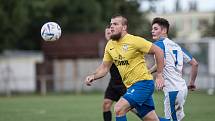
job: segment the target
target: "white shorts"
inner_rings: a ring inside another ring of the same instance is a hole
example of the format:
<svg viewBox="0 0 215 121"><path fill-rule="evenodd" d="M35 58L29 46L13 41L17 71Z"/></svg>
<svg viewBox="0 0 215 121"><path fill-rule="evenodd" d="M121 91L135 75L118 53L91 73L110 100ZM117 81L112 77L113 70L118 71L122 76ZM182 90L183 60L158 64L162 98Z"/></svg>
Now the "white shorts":
<svg viewBox="0 0 215 121"><path fill-rule="evenodd" d="M186 99L188 90L186 89L182 90L184 91L177 91L165 92L164 106L165 118L170 119L174 121L181 121L184 117L185 116L183 107Z"/></svg>

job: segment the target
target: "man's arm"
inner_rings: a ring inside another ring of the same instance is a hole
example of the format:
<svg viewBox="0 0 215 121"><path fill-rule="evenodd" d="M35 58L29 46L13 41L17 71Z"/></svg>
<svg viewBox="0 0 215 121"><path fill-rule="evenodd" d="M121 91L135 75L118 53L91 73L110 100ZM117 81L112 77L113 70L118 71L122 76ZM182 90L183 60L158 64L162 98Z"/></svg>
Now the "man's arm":
<svg viewBox="0 0 215 121"><path fill-rule="evenodd" d="M190 64L192 69L191 70L191 74L189 83L188 88L188 89L192 91L195 90L196 86L195 85L195 81L197 76L198 70L198 62L194 59L196 58L192 58L192 60L188 63Z"/></svg>
<svg viewBox="0 0 215 121"><path fill-rule="evenodd" d="M85 79L85 81L86 85L91 86L91 85L93 81L103 77L108 73L110 68L112 64L112 62L105 62L103 61L101 65L96 69L95 73L88 75Z"/></svg>
<svg viewBox="0 0 215 121"><path fill-rule="evenodd" d="M155 55L156 64L157 68L156 83L156 85L158 89L162 89L164 85L163 73L164 63L164 54L162 50L157 46L154 44L152 44L152 45L149 52L150 53Z"/></svg>

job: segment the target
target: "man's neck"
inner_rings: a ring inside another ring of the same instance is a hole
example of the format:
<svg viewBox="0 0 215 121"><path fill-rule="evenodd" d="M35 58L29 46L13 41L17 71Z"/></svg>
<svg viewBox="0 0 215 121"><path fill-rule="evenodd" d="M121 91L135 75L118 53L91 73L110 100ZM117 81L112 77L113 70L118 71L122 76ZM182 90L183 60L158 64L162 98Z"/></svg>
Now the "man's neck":
<svg viewBox="0 0 215 121"><path fill-rule="evenodd" d="M161 35L160 38L168 38L167 34L163 34L165 35Z"/></svg>
<svg viewBox="0 0 215 121"><path fill-rule="evenodd" d="M121 36L120 40L121 39L127 34L129 33L126 32L122 32Z"/></svg>

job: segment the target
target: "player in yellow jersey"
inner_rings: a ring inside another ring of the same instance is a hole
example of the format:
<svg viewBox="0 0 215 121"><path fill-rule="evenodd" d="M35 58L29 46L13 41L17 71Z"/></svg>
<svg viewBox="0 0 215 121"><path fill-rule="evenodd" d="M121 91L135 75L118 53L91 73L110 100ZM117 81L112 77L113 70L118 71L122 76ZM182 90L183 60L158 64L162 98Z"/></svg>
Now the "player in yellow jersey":
<svg viewBox="0 0 215 121"><path fill-rule="evenodd" d="M113 104L114 100L116 103L120 98L120 97L124 95L126 91L126 88L122 81L122 79L116 66L114 65L116 64L112 64L112 65L109 72L110 74L110 80L108 85L105 91L105 93L103 103L103 117L104 121L112 121L112 115L111 108ZM110 26L107 26L105 30L105 36L106 40L109 40L111 35ZM135 114L140 118L141 118L137 113L135 109L130 110Z"/></svg>
<svg viewBox="0 0 215 121"><path fill-rule="evenodd" d="M88 75L85 80L85 83L90 86L94 80L104 77L108 72L113 62L116 65L119 71L122 78L123 82L127 88L127 90L123 97L119 99L119 101L115 104L114 109L116 116L116 121L127 121L126 114L131 108L135 108L138 112L138 114L142 117L144 121L159 121L158 117L154 110L154 103L152 97L154 90L154 83L152 75L149 72L146 66L144 55L149 53L155 55L156 63L157 61L157 66L156 85L158 89L162 89L164 85L164 80L162 76L164 63L164 59L162 50L160 48L148 41L143 38L129 34L127 32L127 19L122 16L113 16L110 23L111 35L111 40L109 40L106 46L105 50L102 64L96 69L95 73Z"/></svg>

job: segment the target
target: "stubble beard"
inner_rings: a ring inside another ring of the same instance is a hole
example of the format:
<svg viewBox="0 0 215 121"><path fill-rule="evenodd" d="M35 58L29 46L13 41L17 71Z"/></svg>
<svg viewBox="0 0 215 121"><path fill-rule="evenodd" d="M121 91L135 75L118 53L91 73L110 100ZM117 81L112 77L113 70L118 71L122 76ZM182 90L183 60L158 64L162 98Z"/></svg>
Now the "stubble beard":
<svg viewBox="0 0 215 121"><path fill-rule="evenodd" d="M114 40L118 41L121 37L121 33L116 34L112 35L109 37L113 40Z"/></svg>

